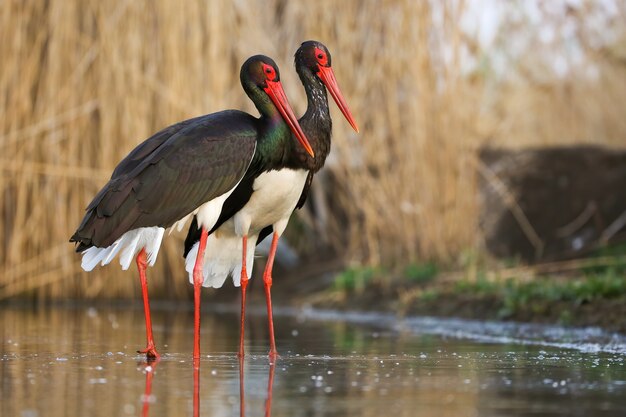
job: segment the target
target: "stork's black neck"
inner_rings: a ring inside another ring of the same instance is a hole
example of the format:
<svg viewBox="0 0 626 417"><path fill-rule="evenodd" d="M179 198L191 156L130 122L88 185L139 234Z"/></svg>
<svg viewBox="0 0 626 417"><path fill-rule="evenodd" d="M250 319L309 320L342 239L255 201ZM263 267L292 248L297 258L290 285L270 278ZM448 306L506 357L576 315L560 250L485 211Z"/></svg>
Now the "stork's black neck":
<svg viewBox="0 0 626 417"><path fill-rule="evenodd" d="M307 68L302 66L297 66L296 69L304 86L307 98L307 109L305 114L298 120L309 141L315 153L315 158L310 157L301 146L295 146L293 156L293 161L298 167L316 172L322 168L330 151L331 141L332 122L329 110L326 88L319 78Z"/></svg>

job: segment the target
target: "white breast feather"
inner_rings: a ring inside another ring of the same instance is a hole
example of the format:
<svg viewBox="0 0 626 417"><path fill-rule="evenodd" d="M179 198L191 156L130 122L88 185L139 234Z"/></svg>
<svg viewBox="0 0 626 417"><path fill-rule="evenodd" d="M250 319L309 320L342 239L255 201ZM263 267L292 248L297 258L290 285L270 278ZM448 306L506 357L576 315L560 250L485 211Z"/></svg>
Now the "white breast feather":
<svg viewBox="0 0 626 417"><path fill-rule="evenodd" d="M220 288L230 274L236 287L240 285L242 242L242 234L248 234L247 258L246 262L248 275L251 276L255 248L259 232L266 226L273 225L276 233L282 234L294 209L301 195L308 173L304 170L283 169L278 171L271 171L263 173L254 181L253 188L254 192L246 205L232 218L227 221L213 234L208 237L205 253L203 272L204 279L203 286L207 287ZM186 270L189 275L189 280L193 285L193 272L198 250L197 242L186 256Z"/></svg>
<svg viewBox="0 0 626 417"><path fill-rule="evenodd" d="M213 234L208 237L204 256L203 275L203 286L206 287L218 288L222 287L229 275L232 276L233 283L236 287L240 287L240 280L242 264L241 260L242 254L242 239L237 236L222 237L216 238ZM199 242L196 242L186 257L185 268L189 275L189 281L193 285L193 269L195 265L198 250ZM258 235L248 236L247 247L246 268L250 278L253 267L254 251Z"/></svg>
<svg viewBox="0 0 626 417"><path fill-rule="evenodd" d="M263 173L254 181L253 188L254 192L246 205L235 217L235 222L238 222L237 216L247 216L250 220L250 234L259 233L264 227L275 224L280 221L289 219L301 195L309 171L301 170L283 169Z"/></svg>

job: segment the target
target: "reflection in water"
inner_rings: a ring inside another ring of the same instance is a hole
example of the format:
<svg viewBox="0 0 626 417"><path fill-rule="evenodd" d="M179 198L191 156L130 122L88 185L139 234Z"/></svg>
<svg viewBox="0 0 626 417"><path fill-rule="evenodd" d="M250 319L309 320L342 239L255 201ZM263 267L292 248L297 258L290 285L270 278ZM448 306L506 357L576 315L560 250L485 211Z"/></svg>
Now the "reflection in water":
<svg viewBox="0 0 626 417"><path fill-rule="evenodd" d="M150 405L155 402L152 392L152 388L157 366L161 358L143 360L142 364L145 377L144 393L141 399L142 405L141 417L148 417L150 414ZM200 417L200 376L201 360L196 358L192 360L193 368L193 417ZM264 406L264 417L271 417L271 411L273 384L275 374L276 364L273 360L269 365L267 388L267 393ZM245 358L238 358L239 368L239 399L240 417L245 417Z"/></svg>
<svg viewBox="0 0 626 417"><path fill-rule="evenodd" d="M143 363L144 367L145 379L145 383L144 394L142 398L143 405L142 410L142 417L147 417L149 414L149 409L150 405L153 401L152 392L152 384L155 373L156 368L160 360L160 357L146 359Z"/></svg>
<svg viewBox="0 0 626 417"><path fill-rule="evenodd" d="M275 373L276 362L274 359L270 364L268 380L267 392L267 396L265 404L265 417L271 417L271 409L273 389L273 384Z"/></svg>
<svg viewBox="0 0 626 417"><path fill-rule="evenodd" d="M201 363L199 358L193 358L193 417L200 417L200 369Z"/></svg>
<svg viewBox="0 0 626 417"><path fill-rule="evenodd" d="M144 393L141 400L143 404L141 417L149 417L150 404L154 402L152 394L152 386L157 366L160 361L160 357L142 362L145 381ZM201 360L196 358L192 360L193 366L193 417L200 417L200 376ZM240 417L245 417L245 360L242 356L238 358L239 368L239 397ZM264 417L271 417L271 411L273 384L276 366L276 362L272 361L269 365L266 400L264 406Z"/></svg>
<svg viewBox="0 0 626 417"><path fill-rule="evenodd" d="M276 362L275 360L272 360L269 365L267 388L267 393L265 403L265 417L271 417L271 409L273 389L273 383L275 374ZM245 361L243 357L239 357L239 383L240 405L240 417L244 417L245 415L245 367Z"/></svg>
<svg viewBox="0 0 626 417"><path fill-rule="evenodd" d="M234 350L238 337L237 314L204 314L203 319L203 357L194 363L190 358L193 341L193 315L189 312L153 310L154 333L162 342L161 361L152 363L136 362L141 356L134 353L136 334L144 325L142 310L88 309L19 310L5 307L0 310L0 416L37 417L90 416L219 417L271 415L275 417L344 416L379 417L384 414L399 417L451 416L590 415L626 415L626 355L514 344L489 344L423 334L418 336L377 327L362 326L340 321L313 322L297 317L277 317L277 338L283 351L275 364L268 364L266 315L249 316L246 342L252 347L243 361L239 361Z"/></svg>
<svg viewBox="0 0 626 417"><path fill-rule="evenodd" d="M244 357L239 356L239 386L240 408L240 417L245 417L245 378L244 376L245 372L244 367L245 363L244 362Z"/></svg>

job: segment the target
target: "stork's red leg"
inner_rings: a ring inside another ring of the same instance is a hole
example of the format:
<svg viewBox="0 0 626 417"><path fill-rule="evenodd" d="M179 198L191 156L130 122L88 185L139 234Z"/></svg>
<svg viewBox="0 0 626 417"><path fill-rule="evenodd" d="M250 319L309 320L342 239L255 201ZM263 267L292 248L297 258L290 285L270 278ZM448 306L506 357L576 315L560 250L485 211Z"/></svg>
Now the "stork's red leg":
<svg viewBox="0 0 626 417"><path fill-rule="evenodd" d="M201 291L203 280L203 264L208 232L206 228L202 227L200 240L196 260L193 271L194 287L194 343L193 358L198 359L200 356L200 311Z"/></svg>
<svg viewBox="0 0 626 417"><path fill-rule="evenodd" d="M274 233L268 258L263 276L266 299L268 318L269 329L270 349L269 355L272 359L277 356L277 352L275 343L272 308L271 298L272 274L272 270L279 237L277 233Z"/></svg>
<svg viewBox="0 0 626 417"><path fill-rule="evenodd" d="M241 289L241 314L240 335L240 339L239 350L238 355L240 358L244 356L244 336L245 316L246 288L248 284L249 279L248 278L246 266L247 246L247 235L244 235L242 239L242 265L240 281Z"/></svg>
<svg viewBox="0 0 626 417"><path fill-rule="evenodd" d="M143 350L138 351L138 353L145 353L148 359L156 359L161 358L156 349L153 337L149 301L146 272L147 266L147 258L145 248L142 248L136 257L136 261L139 272L143 298L144 309L146 329L147 347Z"/></svg>

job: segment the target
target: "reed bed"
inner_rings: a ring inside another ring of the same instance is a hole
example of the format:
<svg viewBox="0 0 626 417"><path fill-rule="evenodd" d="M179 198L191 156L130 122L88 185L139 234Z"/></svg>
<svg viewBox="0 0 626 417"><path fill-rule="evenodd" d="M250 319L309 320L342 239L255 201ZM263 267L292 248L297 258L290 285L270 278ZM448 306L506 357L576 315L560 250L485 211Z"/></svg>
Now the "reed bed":
<svg viewBox="0 0 626 417"><path fill-rule="evenodd" d="M190 0L182 5L177 1L9 0L0 3L0 231L5 239L0 247L0 299L21 295L45 298L90 297L129 297L138 293L134 276L111 267L86 274L80 271L79 259L67 241L83 215L85 206L107 179L117 162L150 133L179 120L227 108L255 111L238 84L239 65L251 54L264 53L277 59L285 87L297 112L304 112L305 97L292 65L293 53L304 39L319 39L330 48L338 79L363 132L356 136L334 107L333 152L319 183L326 187L329 214L308 239L322 238L349 263L394 265L424 259L453 263L465 249L481 250L481 237L477 226L476 151L480 145L513 146L594 143L622 146L626 131L623 107L626 96L624 8L609 12L589 0L560 13L540 8L543 18L557 28L574 25L574 30L545 41L532 25L517 18L522 2L511 2L503 13L512 20L503 25L487 51L464 23L476 10L463 0L436 2L406 0L287 2L279 0L204 1ZM181 235L168 236L156 266L149 274L153 290L179 298L187 294L181 252ZM566 62L566 75L551 66L551 53L560 51L568 41L577 44L584 59ZM527 42L519 56L507 52L520 38ZM600 36L596 17L606 19ZM506 62L504 71L491 61Z"/></svg>

